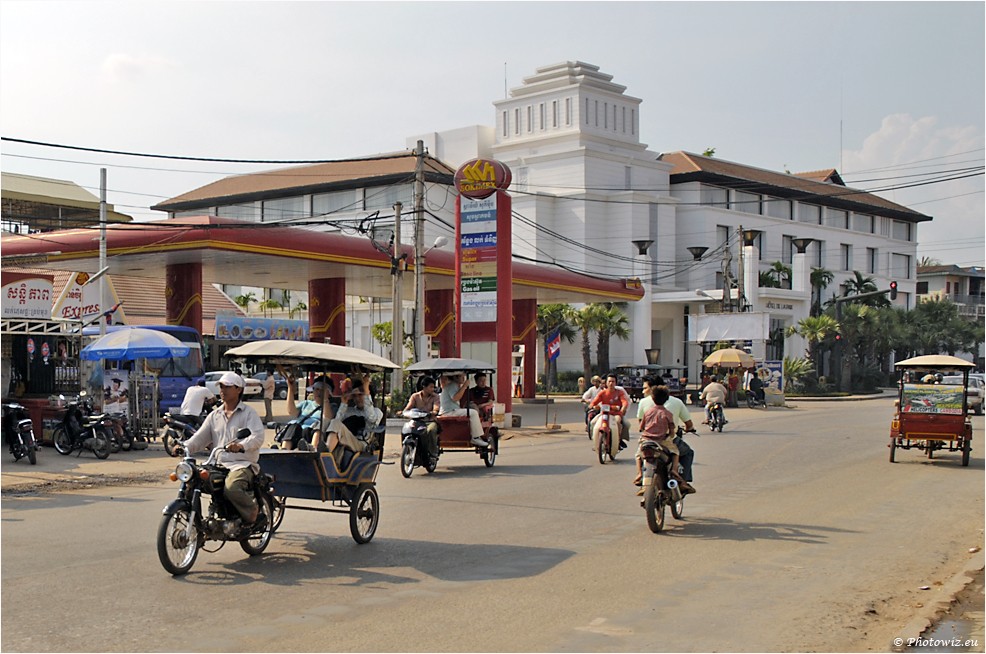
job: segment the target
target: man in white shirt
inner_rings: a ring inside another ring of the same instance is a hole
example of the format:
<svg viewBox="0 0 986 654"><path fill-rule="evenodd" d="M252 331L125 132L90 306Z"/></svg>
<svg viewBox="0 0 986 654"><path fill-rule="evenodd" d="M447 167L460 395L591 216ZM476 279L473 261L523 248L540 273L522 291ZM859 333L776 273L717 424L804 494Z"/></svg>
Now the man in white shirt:
<svg viewBox="0 0 986 654"><path fill-rule="evenodd" d="M676 426L681 427L688 431L693 430L693 423L689 412L685 404L680 399L670 395L664 406L674 417ZM693 481L692 476L692 467L694 460L694 451L682 438L676 436L673 442L679 448L679 462L684 470L682 477L689 482ZM655 404L651 396L651 387L657 383L656 379L648 377L643 380L643 397L638 405L637 419L641 421L646 410Z"/></svg>
<svg viewBox="0 0 986 654"><path fill-rule="evenodd" d="M705 400L705 420L703 424L708 424L711 419L711 405L717 403L724 406L727 393L726 389L720 382L717 376L713 381L708 384L702 391L700 395L700 399ZM724 419L724 424L728 422Z"/></svg>
<svg viewBox="0 0 986 654"><path fill-rule="evenodd" d="M197 428L202 424L202 420L201 413L206 402L212 403L215 399L215 395L205 385L205 381L201 380L194 386L192 386L187 389L180 408L180 412L184 422Z"/></svg>

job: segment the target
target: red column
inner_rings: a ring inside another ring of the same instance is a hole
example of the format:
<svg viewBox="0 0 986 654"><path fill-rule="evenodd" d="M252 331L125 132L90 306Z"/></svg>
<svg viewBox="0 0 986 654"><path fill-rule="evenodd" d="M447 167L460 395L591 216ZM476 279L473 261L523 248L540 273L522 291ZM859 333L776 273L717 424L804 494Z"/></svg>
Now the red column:
<svg viewBox="0 0 986 654"><path fill-rule="evenodd" d="M525 353L522 381L522 392L521 397L534 399L536 388L537 322L537 299L513 300L513 345L523 345Z"/></svg>
<svg viewBox="0 0 986 654"><path fill-rule="evenodd" d="M504 404L506 413L512 413L512 382L511 378L512 364L513 305L512 294L512 205L511 198L505 191L497 191L497 323L496 337L497 345L497 369L498 373L496 395L500 402Z"/></svg>
<svg viewBox="0 0 986 654"><path fill-rule="evenodd" d="M453 289L429 290L425 289L425 333L440 342L440 358L450 358L455 356L455 345L454 341L455 333L453 299Z"/></svg>
<svg viewBox="0 0 986 654"><path fill-rule="evenodd" d="M345 316L345 297L346 287L345 278L324 278L309 280L309 341L314 342L327 342L338 345L346 345Z"/></svg>
<svg viewBox="0 0 986 654"><path fill-rule="evenodd" d="M166 286L165 290L166 310L166 321L168 325L174 325L190 327L196 329L201 335L202 329L202 263L187 263L185 264L169 264L166 268Z"/></svg>

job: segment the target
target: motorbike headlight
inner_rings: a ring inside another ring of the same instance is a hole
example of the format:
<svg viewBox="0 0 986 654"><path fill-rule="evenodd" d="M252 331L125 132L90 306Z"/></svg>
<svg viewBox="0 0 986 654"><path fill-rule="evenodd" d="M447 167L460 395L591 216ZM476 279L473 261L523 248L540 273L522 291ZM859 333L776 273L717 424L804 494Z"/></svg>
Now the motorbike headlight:
<svg viewBox="0 0 986 654"><path fill-rule="evenodd" d="M184 483L190 480L194 474L193 466L186 462L182 462L176 467L175 472L178 480Z"/></svg>

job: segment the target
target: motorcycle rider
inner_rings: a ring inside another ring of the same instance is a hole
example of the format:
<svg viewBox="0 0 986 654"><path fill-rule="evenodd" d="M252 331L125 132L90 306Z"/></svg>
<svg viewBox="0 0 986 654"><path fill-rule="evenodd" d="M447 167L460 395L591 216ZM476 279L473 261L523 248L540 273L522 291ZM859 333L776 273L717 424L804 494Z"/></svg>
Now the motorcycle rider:
<svg viewBox="0 0 986 654"><path fill-rule="evenodd" d="M606 379L606 386L600 391L596 395L589 405L589 409L604 404L610 405L611 432L617 434L620 441L620 449L623 449L624 418L629 406L629 399L625 390L617 386L617 376L613 373L609 373ZM601 422L601 414L592 420L592 438L595 443Z"/></svg>
<svg viewBox="0 0 986 654"><path fill-rule="evenodd" d="M430 377L424 377L421 382L421 390L411 395L404 411L415 409L426 412L433 416L437 415L439 410L439 395L435 392L436 386L435 380ZM424 446L430 457L434 460L439 457L438 438L438 422L430 421L425 431Z"/></svg>
<svg viewBox="0 0 986 654"><path fill-rule="evenodd" d="M207 388L204 379L187 389L180 408L180 420L188 424L197 429L202 425L203 419L201 415L204 408L209 410L216 402L216 397L212 391Z"/></svg>
<svg viewBox="0 0 986 654"><path fill-rule="evenodd" d="M705 420L702 424L709 424L711 417L711 408L712 404L717 403L724 406L727 392L726 388L720 383L720 378L717 376L703 389L700 395L700 399L705 401ZM723 424L729 423L724 417L723 412Z"/></svg>
<svg viewBox="0 0 986 654"><path fill-rule="evenodd" d="M195 434L183 443L187 452L192 453L203 449L211 444L214 449L225 449L218 454L217 463L229 470L225 483L224 495L233 504L243 521L242 527L249 529L262 526L267 517L259 514L259 508L252 489L254 477L259 471L259 451L264 441L264 427L257 412L241 400L244 387L244 379L234 372L225 372L218 381L222 406L209 414ZM241 441L236 441L236 433L243 428L249 429L251 436Z"/></svg>
<svg viewBox="0 0 986 654"><path fill-rule="evenodd" d="M749 386L749 392L753 393L757 400L761 403L765 403L765 393L763 389L763 383L758 374L753 374Z"/></svg>
<svg viewBox="0 0 986 654"><path fill-rule="evenodd" d="M641 431L636 458L637 462L637 476L634 480L634 485L642 484L643 468L642 444L648 440L657 442L664 450L672 455L670 470L671 477L678 481L684 494L694 493L695 489L684 479L677 472L680 459L680 453L674 442L675 423L673 415L663 406L670 396L667 386L654 386L649 389L653 404L646 409L640 425ZM641 488L637 495L643 495L645 489Z"/></svg>
<svg viewBox="0 0 986 654"><path fill-rule="evenodd" d="M694 429L690 413L682 400L671 395L668 390L668 397L663 406L674 416L674 423L676 427L682 427L686 432ZM683 469L682 477L689 482L693 481L692 470L694 459L694 451L686 441L676 435L673 441L679 452L681 465ZM651 395L653 389L658 385L656 379L648 377L643 380L643 392L644 396L638 404L638 419L642 425L645 412L649 407L654 406L654 401ZM642 465L641 459L637 457L638 474L640 474Z"/></svg>

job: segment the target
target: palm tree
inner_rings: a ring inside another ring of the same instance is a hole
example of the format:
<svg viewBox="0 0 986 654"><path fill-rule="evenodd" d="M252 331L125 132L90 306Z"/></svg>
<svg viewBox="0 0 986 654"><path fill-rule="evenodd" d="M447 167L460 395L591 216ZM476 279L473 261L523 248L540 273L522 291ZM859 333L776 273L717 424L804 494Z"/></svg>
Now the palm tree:
<svg viewBox="0 0 986 654"><path fill-rule="evenodd" d="M289 317L293 319L295 314L295 313L299 313L308 309L306 303L299 301L295 306L289 309Z"/></svg>
<svg viewBox="0 0 986 654"><path fill-rule="evenodd" d="M784 288L784 281L788 282L789 287L792 279L792 269L788 266L784 265L781 261L775 261L767 273L776 279L776 288Z"/></svg>
<svg viewBox="0 0 986 654"><path fill-rule="evenodd" d="M810 277L810 282L812 290L812 303L810 313L811 316L820 316L822 313L822 307L821 296L822 292L834 279L834 274L830 271L822 267L813 268Z"/></svg>
<svg viewBox="0 0 986 654"><path fill-rule="evenodd" d="M789 392L793 391L795 387L801 385L801 381L813 372L813 367L810 361L803 358L784 357L783 364L784 391Z"/></svg>
<svg viewBox="0 0 986 654"><path fill-rule="evenodd" d="M875 278L864 276L861 272L853 270L853 277L849 278L843 285L844 291L844 297L876 292L878 288L875 282ZM890 306L890 300L884 295L878 295L859 299L859 303L869 306L876 307L881 307Z"/></svg>
<svg viewBox="0 0 986 654"><path fill-rule="evenodd" d="M243 309L245 313L249 313L249 306L251 302L257 302L256 297L253 292L249 292L249 293L238 295L234 298L234 302Z"/></svg>
<svg viewBox="0 0 986 654"><path fill-rule="evenodd" d="M927 256L922 256L917 262L917 267L928 267L941 266L942 264L941 260L933 257Z"/></svg>
<svg viewBox="0 0 986 654"><path fill-rule="evenodd" d="M258 307L263 311L266 317L268 310L272 312L276 309L282 309L283 305L278 301L271 298L269 298L259 303Z"/></svg>
<svg viewBox="0 0 986 654"><path fill-rule="evenodd" d="M765 288L781 288L781 284L774 276L771 271L760 271L758 277L758 286Z"/></svg>
<svg viewBox="0 0 986 654"><path fill-rule="evenodd" d="M620 306L615 303L603 303L599 308L599 321L597 327L597 363L602 374L606 374L610 370L609 353L610 337L615 336L625 341L629 340L630 333L628 328L629 322L627 317Z"/></svg>
<svg viewBox="0 0 986 654"><path fill-rule="evenodd" d="M561 338L570 343L574 342L576 333L572 326L567 322L567 316L571 309L569 304L547 304L537 306L537 332L544 340L557 329L561 333ZM556 361L551 361L545 373L546 381L550 380L551 386L557 386L557 368Z"/></svg>
<svg viewBox="0 0 986 654"><path fill-rule="evenodd" d="M583 364L583 374L586 380L590 379L592 375L591 356L591 350L589 338L589 332L596 329L598 321L598 305L589 304L578 310L574 309L570 309L567 317L567 322L574 327L581 331L582 336L581 343L581 349Z"/></svg>
<svg viewBox="0 0 986 654"><path fill-rule="evenodd" d="M827 315L806 317L794 325L787 328L786 336L798 335L808 341L808 350L806 354L816 371L821 372L821 358L819 354L820 345L824 340L838 331L838 324L835 319Z"/></svg>
<svg viewBox="0 0 986 654"><path fill-rule="evenodd" d="M842 308L842 319L839 325L839 332L843 342L842 365L842 372L840 390L844 392L850 392L852 388L852 377L853 363L862 362L861 353L866 340L865 335L872 333L872 328L875 324L875 314L870 306L852 303Z"/></svg>

